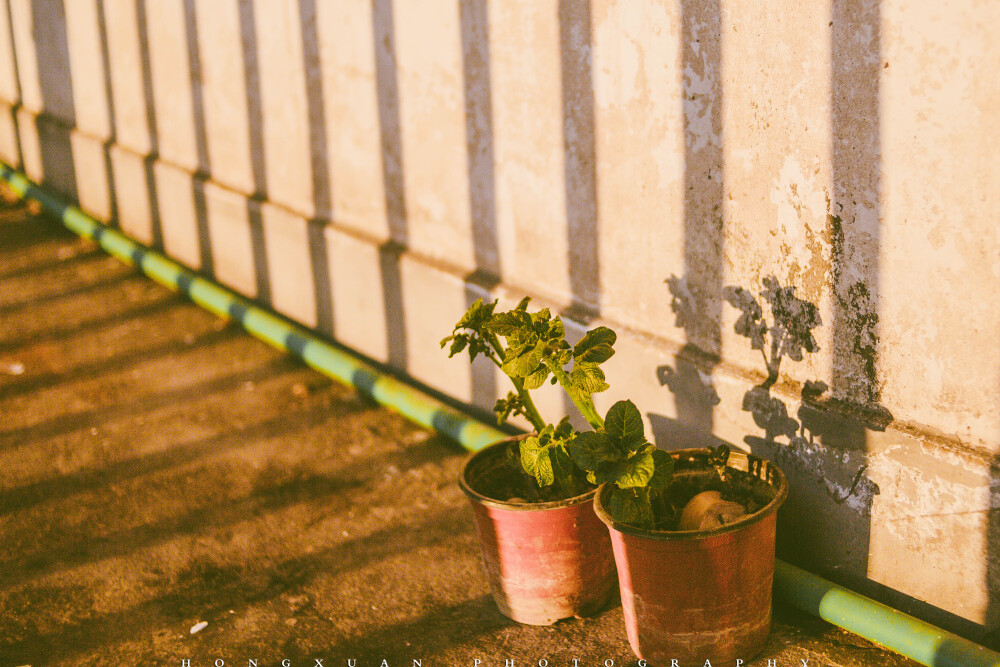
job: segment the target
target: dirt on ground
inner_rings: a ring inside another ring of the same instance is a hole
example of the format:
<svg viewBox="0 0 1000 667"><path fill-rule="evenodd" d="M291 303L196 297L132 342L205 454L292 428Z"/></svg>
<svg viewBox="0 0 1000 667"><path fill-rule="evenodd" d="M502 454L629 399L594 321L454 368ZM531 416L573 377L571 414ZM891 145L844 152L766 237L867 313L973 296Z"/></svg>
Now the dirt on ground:
<svg viewBox="0 0 1000 667"><path fill-rule="evenodd" d="M0 213L0 666L83 665L309 665L404 666L483 665L587 665L634 665L617 600L593 618L567 620L550 627L520 626L500 615L487 589L467 501L455 483L466 452L245 334L235 324L214 317L8 198ZM778 606L772 635L764 654L747 665L879 665L912 664L815 619Z"/></svg>

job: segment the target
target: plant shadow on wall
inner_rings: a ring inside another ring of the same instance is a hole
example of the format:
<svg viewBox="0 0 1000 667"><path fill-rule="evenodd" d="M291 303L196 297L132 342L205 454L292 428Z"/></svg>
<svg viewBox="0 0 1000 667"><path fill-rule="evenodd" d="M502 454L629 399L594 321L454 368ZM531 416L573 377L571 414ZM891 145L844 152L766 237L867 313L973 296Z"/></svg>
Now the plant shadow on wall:
<svg viewBox="0 0 1000 667"><path fill-rule="evenodd" d="M844 411L842 401L827 396L828 386L822 381L806 381L802 387L799 406L793 417L785 400L776 395L775 387L783 385L782 364L804 361L806 355L820 351L813 331L823 323L816 305L797 296L795 286L782 286L775 276L767 276L758 295L740 286L724 286L722 298L740 313L734 327L735 333L748 340L752 349L760 352L765 378L743 394L741 409L750 414L763 435L746 435L743 440L753 454L774 461L787 473L793 493L779 518L778 555L817 570L864 578L867 568L871 508L874 496L880 494L879 486L866 476L867 457L864 445L846 436L857 429L857 421ZM716 445L723 441L706 432L698 432L685 422L684 410L692 406L714 406L721 401L709 377L710 366L699 365L697 357L682 353L675 367L662 366L657 369L658 378L675 396L677 419L649 414L659 443L669 448ZM672 296L671 306L681 327L697 315L682 278L673 276L666 281ZM877 422L867 419L869 427L884 429L891 416Z"/></svg>
<svg viewBox="0 0 1000 667"><path fill-rule="evenodd" d="M720 399L712 383L711 372L718 362L718 358L703 352L696 346L689 343L676 355L675 366L663 365L657 368L657 377L661 385L666 385L674 395L676 419L653 413L648 414L655 442L668 450L709 446L717 446L724 442L711 435L713 409L720 403ZM667 281L672 296L671 307L675 315L675 326L687 332L696 329L698 321L705 319L685 278L673 276Z"/></svg>
<svg viewBox="0 0 1000 667"><path fill-rule="evenodd" d="M824 434L825 421L819 409L811 405L827 391L828 386L820 381L807 381L801 391L802 403L797 414L801 421L792 418L785 403L770 392L778 381L781 364L785 357L797 362L804 360L804 354L817 352L819 348L812 331L823 324L816 305L796 296L794 287L782 287L774 275L764 279L760 296L768 306L772 316L770 324L766 319L762 305L750 292L740 287L727 286L724 291L725 301L742 312L734 327L735 333L750 340L751 348L761 352L767 374L766 380L745 392L741 410L751 413L756 425L764 430L764 437L747 436L743 439L751 448L769 450L780 465L811 468L807 463L809 450L816 444L816 437ZM841 504L856 493L870 497L879 493L879 488L868 480L865 488L859 489L867 465L858 469L847 492L841 492L834 483L827 481L827 489L834 502ZM813 470L822 475L822 469Z"/></svg>

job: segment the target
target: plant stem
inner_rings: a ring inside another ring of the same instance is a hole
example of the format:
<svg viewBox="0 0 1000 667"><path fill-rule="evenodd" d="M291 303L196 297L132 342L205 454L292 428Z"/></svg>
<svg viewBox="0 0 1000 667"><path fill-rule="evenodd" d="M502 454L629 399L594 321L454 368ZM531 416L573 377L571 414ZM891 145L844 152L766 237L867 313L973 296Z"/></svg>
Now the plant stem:
<svg viewBox="0 0 1000 667"><path fill-rule="evenodd" d="M604 421L598 413L590 397L585 395L581 395L574 387L568 374L561 368L550 365L549 367L551 371L572 401L590 425L596 430L604 427Z"/></svg>
<svg viewBox="0 0 1000 667"><path fill-rule="evenodd" d="M501 365L498 359L503 359L505 351L497 336L487 332L483 332L482 335L488 345L493 348L497 358L494 358L494 362L499 366Z"/></svg>
<svg viewBox="0 0 1000 667"><path fill-rule="evenodd" d="M526 415L527 419L531 422L537 432L540 433L546 424L533 402L528 391L524 387L522 378L518 378L510 377L511 381L514 386Z"/></svg>
<svg viewBox="0 0 1000 667"><path fill-rule="evenodd" d="M540 433L546 424L530 396L529 392L524 387L523 378L509 377L517 393L526 414L525 415L534 428L536 432ZM496 356L491 358L497 366L502 368L502 364L499 360L505 358L505 351L499 339L495 334L485 333L484 338L490 347L492 347Z"/></svg>
<svg viewBox="0 0 1000 667"><path fill-rule="evenodd" d="M781 358L778 354L779 346L780 342L772 332L771 339L771 355L770 360L762 349L761 351L764 356L765 362L768 372L768 377L763 385L767 390L776 383L778 379Z"/></svg>

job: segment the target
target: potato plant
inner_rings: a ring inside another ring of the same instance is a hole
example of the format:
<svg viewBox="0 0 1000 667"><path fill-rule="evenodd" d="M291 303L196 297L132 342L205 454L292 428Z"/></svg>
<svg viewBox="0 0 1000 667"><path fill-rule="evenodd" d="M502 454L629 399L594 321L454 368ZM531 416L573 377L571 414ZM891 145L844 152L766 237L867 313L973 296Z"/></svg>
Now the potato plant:
<svg viewBox="0 0 1000 667"><path fill-rule="evenodd" d="M587 332L574 346L567 343L563 321L546 309L528 313L529 298L524 298L513 310L496 312L498 302L486 303L477 299L455 326L452 333L441 341L441 347L449 346L449 357L467 351L471 362L483 354L507 375L515 389L496 402L494 410L501 424L514 414L527 418L536 432L519 443L520 464L541 488L555 485L564 497L571 497L604 482L613 483L610 511L617 520L649 527L653 522L650 493L665 486L672 472L672 459L645 439L640 411L629 401L618 401L603 418L594 407L592 396L609 388L600 365L614 355L615 332L603 325ZM565 416L556 425L542 418L529 393L548 382L559 385L594 430L577 433Z"/></svg>

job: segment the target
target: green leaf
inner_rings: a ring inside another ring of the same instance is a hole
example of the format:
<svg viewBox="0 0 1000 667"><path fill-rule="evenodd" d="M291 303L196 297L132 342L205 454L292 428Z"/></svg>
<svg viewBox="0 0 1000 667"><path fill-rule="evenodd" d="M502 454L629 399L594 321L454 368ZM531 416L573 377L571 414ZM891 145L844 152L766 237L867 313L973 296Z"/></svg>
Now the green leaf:
<svg viewBox="0 0 1000 667"><path fill-rule="evenodd" d="M508 355L510 358L505 360L501 368L504 373L511 377L525 377L534 373L542 358L544 350L540 344L526 349L515 356L511 354L517 351L513 348L508 349Z"/></svg>
<svg viewBox="0 0 1000 667"><path fill-rule="evenodd" d="M449 357L453 356L459 353L464 349L468 343L468 338L465 336L455 336L453 340L450 348Z"/></svg>
<svg viewBox="0 0 1000 667"><path fill-rule="evenodd" d="M554 476L548 483L549 485L558 480L561 486L565 488L571 488L573 484L574 464L566 452L562 445L562 441L555 441L546 448L547 460ZM538 478L539 484L542 484L542 479Z"/></svg>
<svg viewBox="0 0 1000 667"><path fill-rule="evenodd" d="M537 465L539 454L542 448L541 444L538 437L532 436L521 441L519 447L521 464L526 473L533 477L537 477Z"/></svg>
<svg viewBox="0 0 1000 667"><path fill-rule="evenodd" d="M576 345L573 349L573 356L576 360L594 363L602 363L614 355L613 345L616 340L616 333L609 328L601 326L589 331Z"/></svg>
<svg viewBox="0 0 1000 667"><path fill-rule="evenodd" d="M603 345L612 346L616 340L616 335L610 328L601 326L587 332L574 347L574 357L578 358L594 348Z"/></svg>
<svg viewBox="0 0 1000 667"><path fill-rule="evenodd" d="M521 311L526 311L528 305L531 299L530 297L526 296L519 303L514 310Z"/></svg>
<svg viewBox="0 0 1000 667"><path fill-rule="evenodd" d="M477 299L468 309L459 320L454 329L468 328L477 320L481 318L483 307L484 305L482 299Z"/></svg>
<svg viewBox="0 0 1000 667"><path fill-rule="evenodd" d="M649 445L649 451L653 459L654 467L654 472L647 486L652 489L661 489L666 487L672 477L674 466L674 460L667 452L659 449L653 445Z"/></svg>
<svg viewBox="0 0 1000 667"><path fill-rule="evenodd" d="M619 522L637 525L641 527L648 527L652 525L652 510L645 494L636 489L626 489L612 488L608 510L612 517Z"/></svg>
<svg viewBox="0 0 1000 667"><path fill-rule="evenodd" d="M612 460L598 463L593 471L593 475L594 479L592 483L597 484L602 484L608 482L613 482L618 476L619 471L618 469L619 459L615 458Z"/></svg>
<svg viewBox="0 0 1000 667"><path fill-rule="evenodd" d="M613 481L620 488L645 487L653 477L655 467L653 454L648 451L641 451L634 454L615 466L616 477Z"/></svg>
<svg viewBox="0 0 1000 667"><path fill-rule="evenodd" d="M497 400L493 409L498 418L498 424L502 424L512 415L518 415L527 416L523 405L521 402L520 397L513 392L508 392L506 398Z"/></svg>
<svg viewBox="0 0 1000 667"><path fill-rule="evenodd" d="M555 479L555 472L551 456L553 449L551 445L538 449L538 454L536 459L535 476L536 481L540 487L548 486L554 483Z"/></svg>
<svg viewBox="0 0 1000 667"><path fill-rule="evenodd" d="M525 472L534 478L539 487L545 487L557 483L562 491L573 493L579 487L576 479L579 474L576 470L573 461L567 453L565 448L566 436L572 434L572 428L567 417L556 426L546 424L538 436L532 436L520 441L520 455L521 465Z"/></svg>
<svg viewBox="0 0 1000 667"><path fill-rule="evenodd" d="M536 389L542 386L547 378L550 372L547 366L543 364L539 364L535 371L524 377L524 388L528 390Z"/></svg>
<svg viewBox="0 0 1000 667"><path fill-rule="evenodd" d="M586 431L579 434L567 443L566 447L571 458L580 468L589 471L595 471L601 463L615 461L615 456L610 439L604 432Z"/></svg>
<svg viewBox="0 0 1000 667"><path fill-rule="evenodd" d="M565 329L561 318L555 317L550 321L546 335L546 340L558 341L563 342L565 335Z"/></svg>
<svg viewBox="0 0 1000 667"><path fill-rule="evenodd" d="M644 441L644 428L640 411L630 400L616 402L609 410L605 420L605 428L609 435L618 440L629 450L638 448Z"/></svg>
<svg viewBox="0 0 1000 667"><path fill-rule="evenodd" d="M554 438L561 440L569 440L573 435L573 427L568 416L564 416L554 430Z"/></svg>
<svg viewBox="0 0 1000 667"><path fill-rule="evenodd" d="M596 364L577 361L574 366L570 375L573 385L586 394L598 393L606 390L610 387L605 380L605 376L603 372Z"/></svg>
<svg viewBox="0 0 1000 667"><path fill-rule="evenodd" d="M565 341L560 341L560 345L554 348L550 343L547 350L549 358L548 364L550 367L561 368L565 366L571 359L571 353Z"/></svg>
<svg viewBox="0 0 1000 667"><path fill-rule="evenodd" d="M552 485L556 478L553 457L554 451L560 448L555 444L542 445L538 438L531 437L524 440L520 443L521 463L525 471L534 478L540 487Z"/></svg>
<svg viewBox="0 0 1000 667"><path fill-rule="evenodd" d="M465 328L477 331L492 317L495 308L498 302L494 301L489 304L484 304L483 299L478 299L473 303L455 326L456 330Z"/></svg>
<svg viewBox="0 0 1000 667"><path fill-rule="evenodd" d="M602 363L606 361L615 354L612 347L607 345L599 345L592 348L577 358L580 361L595 363Z"/></svg>
<svg viewBox="0 0 1000 667"><path fill-rule="evenodd" d="M508 336L514 333L530 322L530 318L525 313L517 311L499 313L493 316L491 320L486 324L486 329L495 334L504 336Z"/></svg>

